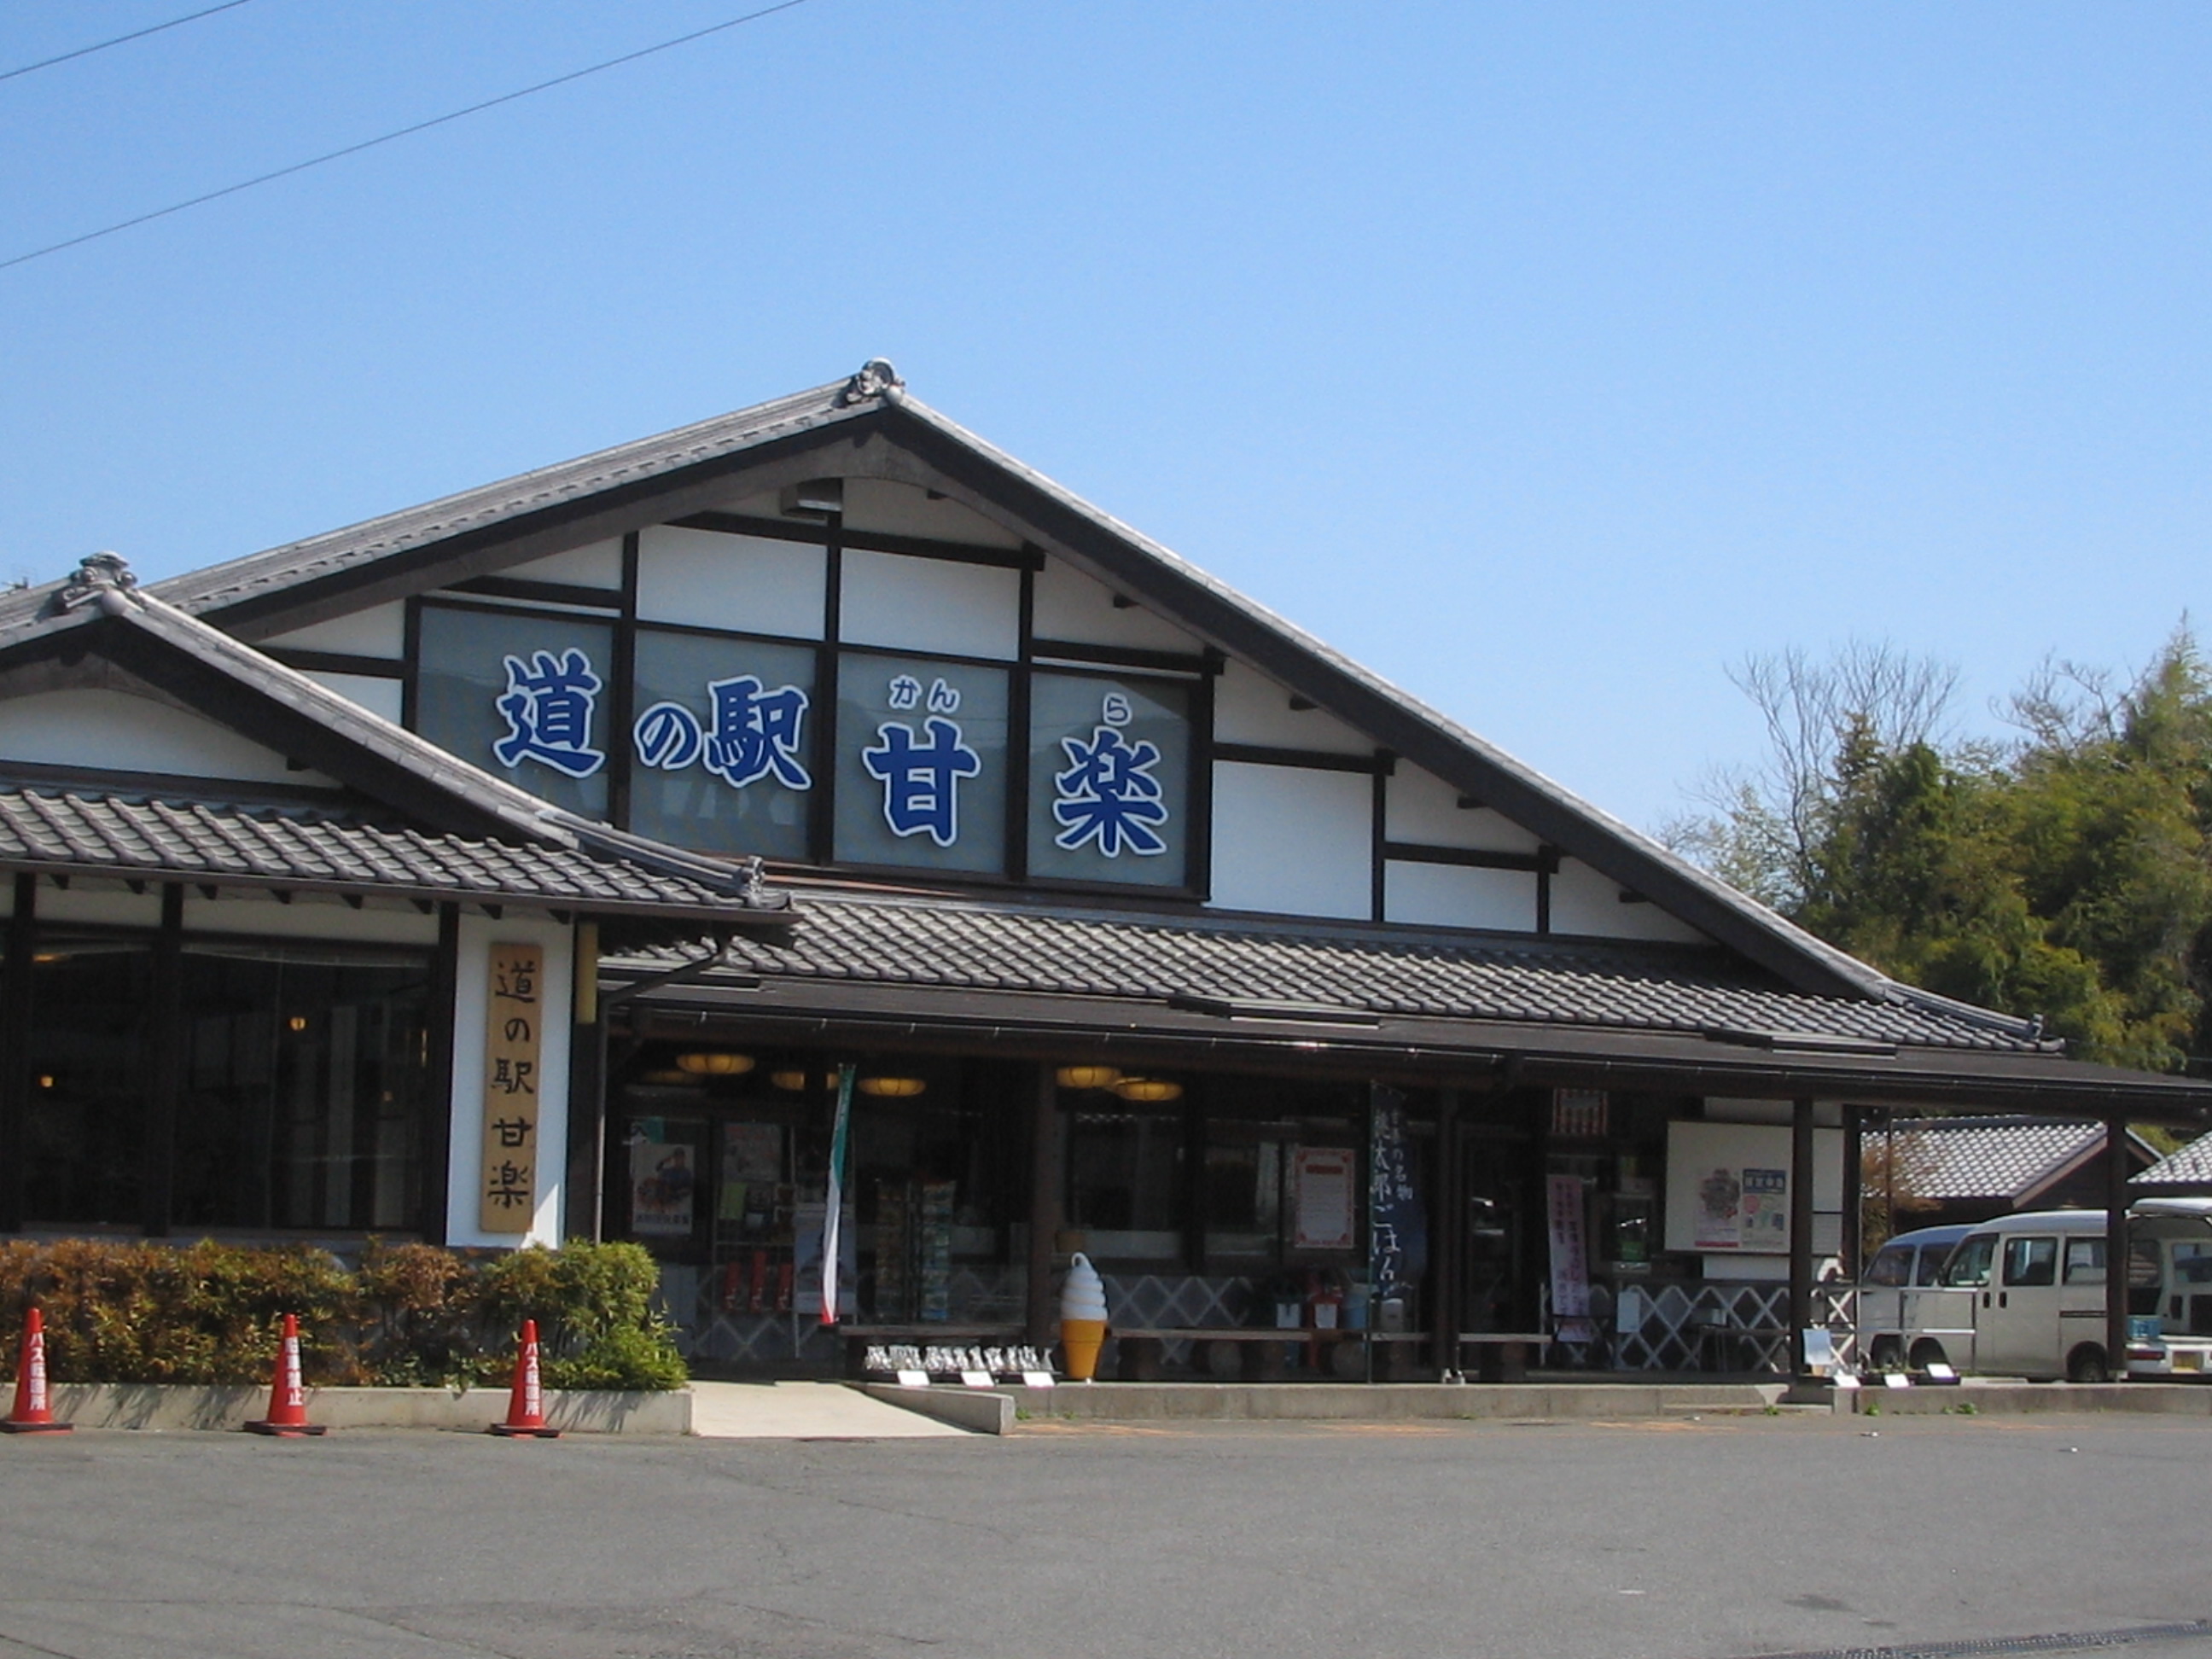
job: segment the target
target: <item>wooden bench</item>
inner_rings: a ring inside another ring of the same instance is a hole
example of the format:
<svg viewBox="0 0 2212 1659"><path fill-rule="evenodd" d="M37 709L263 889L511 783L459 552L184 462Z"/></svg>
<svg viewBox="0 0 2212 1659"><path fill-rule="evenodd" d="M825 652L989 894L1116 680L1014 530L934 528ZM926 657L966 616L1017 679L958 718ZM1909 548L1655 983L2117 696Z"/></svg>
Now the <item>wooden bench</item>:
<svg viewBox="0 0 2212 1659"><path fill-rule="evenodd" d="M1213 1344L1233 1345L1238 1349L1239 1372L1246 1380L1280 1380L1288 1374L1289 1349L1305 1344L1317 1355L1322 1346L1356 1340L1392 1345L1425 1341L1425 1332L1386 1333L1339 1328L1115 1328L1109 1334L1120 1343L1117 1375L1121 1381L1159 1381L1164 1374L1165 1345L1175 1340L1192 1344L1194 1367L1203 1370L1205 1349Z"/></svg>

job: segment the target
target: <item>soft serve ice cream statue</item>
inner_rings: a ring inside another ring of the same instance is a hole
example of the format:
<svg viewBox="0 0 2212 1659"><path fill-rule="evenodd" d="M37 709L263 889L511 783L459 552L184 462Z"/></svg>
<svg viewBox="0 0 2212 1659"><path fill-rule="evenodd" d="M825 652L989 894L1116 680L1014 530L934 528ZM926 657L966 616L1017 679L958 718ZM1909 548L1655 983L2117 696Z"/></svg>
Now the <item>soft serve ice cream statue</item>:
<svg viewBox="0 0 2212 1659"><path fill-rule="evenodd" d="M1103 1280L1085 1254L1073 1255L1060 1297L1060 1328L1065 1372L1071 1380L1088 1383L1093 1380L1099 1352L1108 1330L1108 1311Z"/></svg>

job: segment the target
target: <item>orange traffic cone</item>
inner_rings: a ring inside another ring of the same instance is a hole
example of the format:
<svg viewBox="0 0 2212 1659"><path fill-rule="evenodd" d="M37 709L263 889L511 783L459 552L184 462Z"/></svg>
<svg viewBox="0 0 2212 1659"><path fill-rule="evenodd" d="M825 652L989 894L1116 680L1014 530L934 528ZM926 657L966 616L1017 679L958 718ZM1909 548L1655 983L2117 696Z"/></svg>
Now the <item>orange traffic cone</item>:
<svg viewBox="0 0 2212 1659"><path fill-rule="evenodd" d="M27 1310L20 1355L17 1382L12 1413L0 1423L0 1433L48 1433L70 1431L74 1425L53 1419L47 1379L41 1310L34 1306Z"/></svg>
<svg viewBox="0 0 2212 1659"><path fill-rule="evenodd" d="M266 1419L248 1422L243 1426L250 1432L286 1437L324 1435L326 1428L308 1423L302 1385L297 1319L289 1313L283 1316L282 1340L273 1370L270 1396Z"/></svg>
<svg viewBox="0 0 2212 1659"><path fill-rule="evenodd" d="M534 1320L526 1320L520 1334L512 1383L509 1411L506 1421L490 1425L489 1433L507 1437L559 1438L561 1431L546 1425L541 1383L538 1335Z"/></svg>

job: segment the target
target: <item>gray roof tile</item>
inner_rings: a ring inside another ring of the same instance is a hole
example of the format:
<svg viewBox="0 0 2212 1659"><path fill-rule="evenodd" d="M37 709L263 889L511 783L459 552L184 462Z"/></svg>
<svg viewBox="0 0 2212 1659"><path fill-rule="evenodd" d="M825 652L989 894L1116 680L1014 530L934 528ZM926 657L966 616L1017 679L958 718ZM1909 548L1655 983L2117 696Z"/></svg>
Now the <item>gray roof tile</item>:
<svg viewBox="0 0 2212 1659"><path fill-rule="evenodd" d="M1916 1195L1934 1200L1984 1198L2015 1199L2030 1194L2073 1161L2101 1145L2105 1130L2100 1121L2069 1121L2008 1116L1900 1121L1892 1126L1900 1168L1907 1170Z"/></svg>

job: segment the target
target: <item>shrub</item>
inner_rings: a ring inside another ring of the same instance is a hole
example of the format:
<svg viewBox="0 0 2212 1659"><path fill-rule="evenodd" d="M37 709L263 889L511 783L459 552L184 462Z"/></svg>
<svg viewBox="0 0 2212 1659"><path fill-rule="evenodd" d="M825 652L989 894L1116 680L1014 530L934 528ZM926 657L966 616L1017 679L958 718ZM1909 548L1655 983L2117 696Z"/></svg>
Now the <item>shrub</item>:
<svg viewBox="0 0 2212 1659"><path fill-rule="evenodd" d="M60 1382L258 1383L268 1378L283 1313L299 1316L304 1376L310 1383L503 1383L511 1370L516 1331L525 1317L538 1321L545 1381L550 1387L663 1389L682 1387L687 1375L669 1327L651 1307L658 1273L649 1255L635 1244L571 1244L556 1251L458 1252L422 1244L369 1243L356 1270L309 1246L248 1248L204 1241L182 1247L147 1241L67 1240L0 1243L0 1314L15 1322L34 1300L44 1310L50 1376Z"/></svg>

